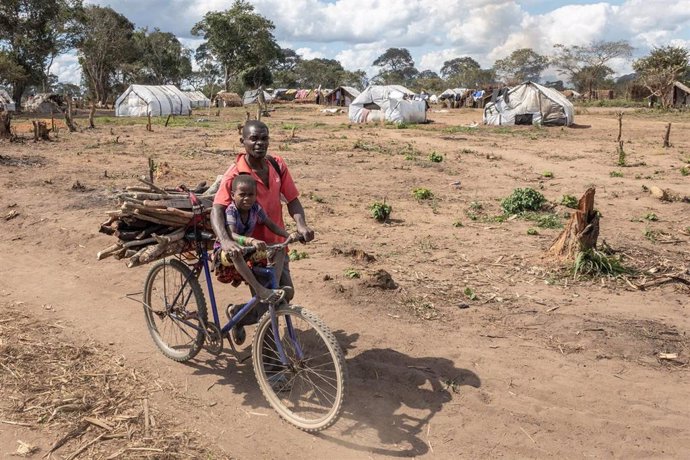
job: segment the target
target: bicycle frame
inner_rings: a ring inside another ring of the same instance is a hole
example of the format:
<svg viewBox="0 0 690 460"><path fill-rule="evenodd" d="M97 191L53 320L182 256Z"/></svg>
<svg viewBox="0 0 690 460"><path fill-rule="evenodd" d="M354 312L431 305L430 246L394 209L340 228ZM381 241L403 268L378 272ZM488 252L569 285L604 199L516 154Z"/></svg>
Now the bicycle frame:
<svg viewBox="0 0 690 460"><path fill-rule="evenodd" d="M221 326L209 263L208 253L203 244L201 232L195 230L194 237L198 261L192 265L192 269L189 276L185 280L170 305L176 305L192 276L199 277L203 271L210 300L214 323L223 336L235 326L254 308L259 304L259 299L256 294L246 303L242 307L225 325ZM273 336L281 363L285 366L289 365L279 333L277 312L274 305L269 304ZM252 267L253 272L269 280L265 287L275 289L278 285L274 267ZM304 355L296 338L292 323L289 315L285 315L288 334L298 359L303 359ZM175 315L175 320L180 322L196 330L201 330L206 333L203 329L190 322ZM188 303L189 299L184 299L184 304Z"/></svg>

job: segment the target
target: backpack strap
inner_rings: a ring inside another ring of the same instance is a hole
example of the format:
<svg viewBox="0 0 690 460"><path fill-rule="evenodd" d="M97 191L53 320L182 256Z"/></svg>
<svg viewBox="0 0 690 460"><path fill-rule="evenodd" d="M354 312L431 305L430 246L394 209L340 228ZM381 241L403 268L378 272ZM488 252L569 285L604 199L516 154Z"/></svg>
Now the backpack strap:
<svg viewBox="0 0 690 460"><path fill-rule="evenodd" d="M280 167L276 159L270 155L266 155L266 159L270 162L273 167L278 174L282 183L284 176L284 171L281 171Z"/></svg>

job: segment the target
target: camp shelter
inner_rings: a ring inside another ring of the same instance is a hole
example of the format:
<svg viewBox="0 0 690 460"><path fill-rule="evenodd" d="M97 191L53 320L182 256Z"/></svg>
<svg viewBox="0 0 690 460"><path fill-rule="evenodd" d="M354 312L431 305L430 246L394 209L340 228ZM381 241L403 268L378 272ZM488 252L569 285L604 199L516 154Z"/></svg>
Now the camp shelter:
<svg viewBox="0 0 690 460"><path fill-rule="evenodd" d="M452 98L457 100L465 94L468 90L465 88L449 88L444 91L437 96L439 100L451 99Z"/></svg>
<svg viewBox="0 0 690 460"><path fill-rule="evenodd" d="M54 93L40 93L29 97L28 98L25 105L28 112L40 114L49 114L61 112L65 104L62 96Z"/></svg>
<svg viewBox="0 0 690 460"><path fill-rule="evenodd" d="M233 92L223 91L219 91L216 95L214 99L214 103L216 107L241 107L243 102L241 97L237 93Z"/></svg>
<svg viewBox="0 0 690 460"><path fill-rule="evenodd" d="M206 108L210 107L211 102L209 98L204 95L202 91L185 91L184 94L189 98L190 102L190 108Z"/></svg>
<svg viewBox="0 0 690 460"><path fill-rule="evenodd" d="M4 90L0 88L0 111L11 112L15 111L16 109L15 103L12 99L10 95Z"/></svg>
<svg viewBox="0 0 690 460"><path fill-rule="evenodd" d="M689 87L678 81L676 81L673 86L672 101L672 106L676 108L690 107L690 87Z"/></svg>
<svg viewBox="0 0 690 460"><path fill-rule="evenodd" d="M354 99L349 107L349 119L356 123L365 123L369 121L388 121L396 123L419 123L426 122L426 102L422 100L412 100L414 93L402 86L398 85L380 86L375 85L368 87Z"/></svg>
<svg viewBox="0 0 690 460"><path fill-rule="evenodd" d="M574 108L572 104L565 96L555 89L546 87L529 81L508 90L500 92L495 101L486 104L483 117L484 123L490 125L530 125L534 124L549 125L571 125L574 120Z"/></svg>
<svg viewBox="0 0 690 460"><path fill-rule="evenodd" d="M145 116L149 115L154 116L181 115L187 115L191 113L191 104L189 98L183 92L173 85L130 85L118 98L115 103L115 112L116 116Z"/></svg>
<svg viewBox="0 0 690 460"><path fill-rule="evenodd" d="M253 90L245 91L243 98L243 105L249 105L254 103L258 103L259 93L259 89ZM273 98L268 92L264 90L263 93L266 103L272 102Z"/></svg>
<svg viewBox="0 0 690 460"><path fill-rule="evenodd" d="M344 107L348 107L351 103L360 93L360 91L352 87L348 86L339 86L339 87L327 93L324 97L326 104L331 105L336 105Z"/></svg>

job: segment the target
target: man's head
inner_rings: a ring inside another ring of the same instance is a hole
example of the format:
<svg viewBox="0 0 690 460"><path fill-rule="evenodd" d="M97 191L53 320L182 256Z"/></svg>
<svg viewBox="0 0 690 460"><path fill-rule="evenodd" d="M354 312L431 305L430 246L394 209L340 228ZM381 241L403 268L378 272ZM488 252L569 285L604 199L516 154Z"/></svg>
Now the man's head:
<svg viewBox="0 0 690 460"><path fill-rule="evenodd" d="M247 154L253 158L258 159L263 159L266 155L269 144L269 131L266 124L257 120L250 120L245 123L240 140L243 145Z"/></svg>
<svg viewBox="0 0 690 460"><path fill-rule="evenodd" d="M236 207L241 210L247 210L251 208L256 200L256 189L257 187L255 179L250 175L246 174L240 174L234 178L232 184L232 197Z"/></svg>

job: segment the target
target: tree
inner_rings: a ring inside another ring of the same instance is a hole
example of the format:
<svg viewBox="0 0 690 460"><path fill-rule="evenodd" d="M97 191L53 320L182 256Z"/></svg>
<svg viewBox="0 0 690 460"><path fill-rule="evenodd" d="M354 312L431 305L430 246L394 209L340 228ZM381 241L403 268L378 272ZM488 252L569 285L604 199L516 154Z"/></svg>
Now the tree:
<svg viewBox="0 0 690 460"><path fill-rule="evenodd" d="M249 68L261 65L268 65L279 56L280 49L276 42L272 32L275 28L274 24L269 20L254 12L254 7L245 0L235 0L231 8L223 12L208 12L201 21L195 24L191 31L194 36L202 36L205 40L205 52L221 64L226 91L229 87L230 78L236 77Z"/></svg>
<svg viewBox="0 0 690 460"><path fill-rule="evenodd" d="M574 46L568 47L561 44L554 45L555 53L551 59L551 63L557 68L559 73L567 77L572 84L581 92L588 92L590 96L596 85L597 81L606 70L610 61L616 58L630 58L633 48L625 41L615 41L611 42L601 41L596 41L584 46Z"/></svg>
<svg viewBox="0 0 690 460"><path fill-rule="evenodd" d="M81 5L81 0L1 0L0 6L0 66L4 69L0 78L12 86L13 98L20 109L22 96L28 85L41 85L44 91L47 87L53 58L72 45L73 39L73 20Z"/></svg>
<svg viewBox="0 0 690 460"><path fill-rule="evenodd" d="M189 77L192 71L191 60L191 51L185 49L175 35L167 32L163 32L156 28L150 34L146 28L137 31L132 35L136 48L137 60L135 64L136 82L160 85L171 84L180 85L181 81Z"/></svg>
<svg viewBox="0 0 690 460"><path fill-rule="evenodd" d="M332 59L316 58L309 60L301 60L295 68L296 82L298 87L309 88L314 88L320 85L325 88L335 88L341 84L341 78L345 70L339 61Z"/></svg>
<svg viewBox="0 0 690 460"><path fill-rule="evenodd" d="M690 71L689 61L690 57L690 53L684 48L672 46L667 46L653 49L649 55L633 62L633 69L637 72L639 81L655 96L658 97L663 107L668 108L672 103L672 91L674 82L678 80L683 76Z"/></svg>
<svg viewBox="0 0 690 460"><path fill-rule="evenodd" d="M418 70L414 66L414 62L408 50L404 48L389 48L373 62L373 65L381 68L380 73L374 78L379 82L383 84L401 84L406 85L411 83L418 74Z"/></svg>
<svg viewBox="0 0 690 460"><path fill-rule="evenodd" d="M272 74L270 70L267 66L257 66L249 69L245 71L242 75L242 80L246 86L257 90L260 86L270 86L273 82L273 78Z"/></svg>
<svg viewBox="0 0 690 460"><path fill-rule="evenodd" d="M493 69L482 69L479 63L471 57L461 57L445 61L441 69L441 74L447 81L447 83L454 87L478 88L493 82L495 75Z"/></svg>
<svg viewBox="0 0 690 460"><path fill-rule="evenodd" d="M538 82L542 73L548 65L548 58L538 54L530 48L523 48L513 51L508 57L496 61L493 67L497 76L509 85L514 85L526 81L533 81Z"/></svg>
<svg viewBox="0 0 690 460"><path fill-rule="evenodd" d="M134 26L127 18L108 7L89 6L84 9L80 22L80 31L77 42L78 55L86 84L93 100L105 105L110 94L116 74L122 71L124 65L136 61L136 48L133 40Z"/></svg>
<svg viewBox="0 0 690 460"><path fill-rule="evenodd" d="M427 92L439 92L443 90L446 83L441 79L437 73L430 70L425 70L420 72L416 79L415 84L415 88L421 91L423 90Z"/></svg>

